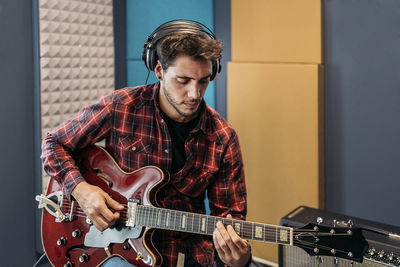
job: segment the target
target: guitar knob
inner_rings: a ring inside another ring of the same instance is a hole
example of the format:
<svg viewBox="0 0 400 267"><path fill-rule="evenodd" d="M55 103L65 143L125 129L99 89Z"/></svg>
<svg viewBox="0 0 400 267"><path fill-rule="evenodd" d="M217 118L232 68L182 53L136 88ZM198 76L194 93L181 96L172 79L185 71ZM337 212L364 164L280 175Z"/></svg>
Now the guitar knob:
<svg viewBox="0 0 400 267"><path fill-rule="evenodd" d="M371 257L373 257L375 254L376 250L373 248L368 250L370 251L368 252Z"/></svg>
<svg viewBox="0 0 400 267"><path fill-rule="evenodd" d="M317 223L318 225L322 224L323 220L323 218L321 217L317 217Z"/></svg>
<svg viewBox="0 0 400 267"><path fill-rule="evenodd" d="M57 241L57 245L60 246L65 246L66 244L66 239L63 237L59 238Z"/></svg>
<svg viewBox="0 0 400 267"><path fill-rule="evenodd" d="M87 254L83 253L79 258L79 261L82 263L87 263L89 259L89 256Z"/></svg>
<svg viewBox="0 0 400 267"><path fill-rule="evenodd" d="M75 238L80 238L82 233L81 232L79 229L77 229L72 232L72 236Z"/></svg>
<svg viewBox="0 0 400 267"><path fill-rule="evenodd" d="M74 265L69 261L65 263L64 266L65 267L71 267Z"/></svg>
<svg viewBox="0 0 400 267"><path fill-rule="evenodd" d="M382 260L386 257L385 252L384 250L381 250L378 254L380 260Z"/></svg>

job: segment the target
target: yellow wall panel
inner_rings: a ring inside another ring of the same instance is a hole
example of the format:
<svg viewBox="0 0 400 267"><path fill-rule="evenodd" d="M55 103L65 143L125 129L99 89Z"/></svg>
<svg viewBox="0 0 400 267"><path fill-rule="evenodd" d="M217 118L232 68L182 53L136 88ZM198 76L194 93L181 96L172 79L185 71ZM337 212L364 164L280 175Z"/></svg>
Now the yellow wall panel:
<svg viewBox="0 0 400 267"><path fill-rule="evenodd" d="M318 208L322 208L324 204L323 183L323 163L322 106L323 100L321 67L317 64L277 64L243 63L229 62L228 67L228 119L236 130L241 144L245 167L248 196L248 220L272 224L279 224L279 219L299 205L305 205ZM277 262L278 254L276 245L268 245L253 241L253 255Z"/></svg>
<svg viewBox="0 0 400 267"><path fill-rule="evenodd" d="M322 63L321 32L321 0L232 0L231 4L232 28L232 61L237 62L285 62L308 63Z"/></svg>

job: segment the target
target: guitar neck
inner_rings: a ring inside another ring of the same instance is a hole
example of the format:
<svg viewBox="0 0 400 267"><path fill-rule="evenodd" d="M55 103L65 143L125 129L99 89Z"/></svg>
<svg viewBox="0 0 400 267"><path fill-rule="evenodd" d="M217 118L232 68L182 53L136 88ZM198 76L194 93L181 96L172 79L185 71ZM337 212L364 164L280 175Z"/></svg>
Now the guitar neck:
<svg viewBox="0 0 400 267"><path fill-rule="evenodd" d="M226 226L231 225L239 236L245 239L282 244L293 245L293 228L280 226L256 223L238 220L206 215L160 208L149 206L138 205L137 208L135 218L135 225L161 229L172 230L176 231L193 233L207 235L212 235L216 227L217 222L220 221Z"/></svg>

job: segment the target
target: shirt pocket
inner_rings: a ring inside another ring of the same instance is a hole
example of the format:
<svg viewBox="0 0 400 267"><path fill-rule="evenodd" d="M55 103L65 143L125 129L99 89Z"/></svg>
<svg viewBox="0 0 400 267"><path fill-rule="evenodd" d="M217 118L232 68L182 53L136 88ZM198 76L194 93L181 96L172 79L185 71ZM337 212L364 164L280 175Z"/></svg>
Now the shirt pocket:
<svg viewBox="0 0 400 267"><path fill-rule="evenodd" d="M136 153L151 154L153 150L153 144L150 140L146 140L139 137L124 136L119 140L119 144L118 145L125 151L131 153Z"/></svg>
<svg viewBox="0 0 400 267"><path fill-rule="evenodd" d="M116 147L116 157L118 162L123 170L128 171L133 171L140 168L145 166L152 165L152 159L153 143L149 140L144 139L139 137L131 136L119 136Z"/></svg>

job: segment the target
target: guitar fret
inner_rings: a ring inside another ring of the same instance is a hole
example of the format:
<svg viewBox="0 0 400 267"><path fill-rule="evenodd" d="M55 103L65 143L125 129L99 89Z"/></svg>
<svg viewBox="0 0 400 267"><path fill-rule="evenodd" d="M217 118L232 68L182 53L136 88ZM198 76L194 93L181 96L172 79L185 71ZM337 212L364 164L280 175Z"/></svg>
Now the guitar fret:
<svg viewBox="0 0 400 267"><path fill-rule="evenodd" d="M186 229L187 225L187 217L185 213L181 213L182 217L181 215L181 229Z"/></svg>
<svg viewBox="0 0 400 267"><path fill-rule="evenodd" d="M191 230L193 233L194 223L194 214L192 214L191 225ZM190 215L190 214L189 213L189 215Z"/></svg>
<svg viewBox="0 0 400 267"><path fill-rule="evenodd" d="M290 244L291 240L291 233L290 228L286 227L269 225L257 223L219 217L174 210L160 208L149 206L139 205L137 209L136 220L135 224L141 226L151 227L202 234L212 235L218 222L221 221L226 227L231 225L236 233L242 238L247 239L271 242L282 244Z"/></svg>
<svg viewBox="0 0 400 267"><path fill-rule="evenodd" d="M175 213L174 220L173 229L177 229L177 221L178 219L177 218L178 212L176 211L173 212Z"/></svg>
<svg viewBox="0 0 400 267"><path fill-rule="evenodd" d="M169 228L170 225L171 213L170 211L167 211L166 227L167 228Z"/></svg>
<svg viewBox="0 0 400 267"><path fill-rule="evenodd" d="M157 215L157 226L160 226L161 224L161 212L162 211L158 210Z"/></svg>

